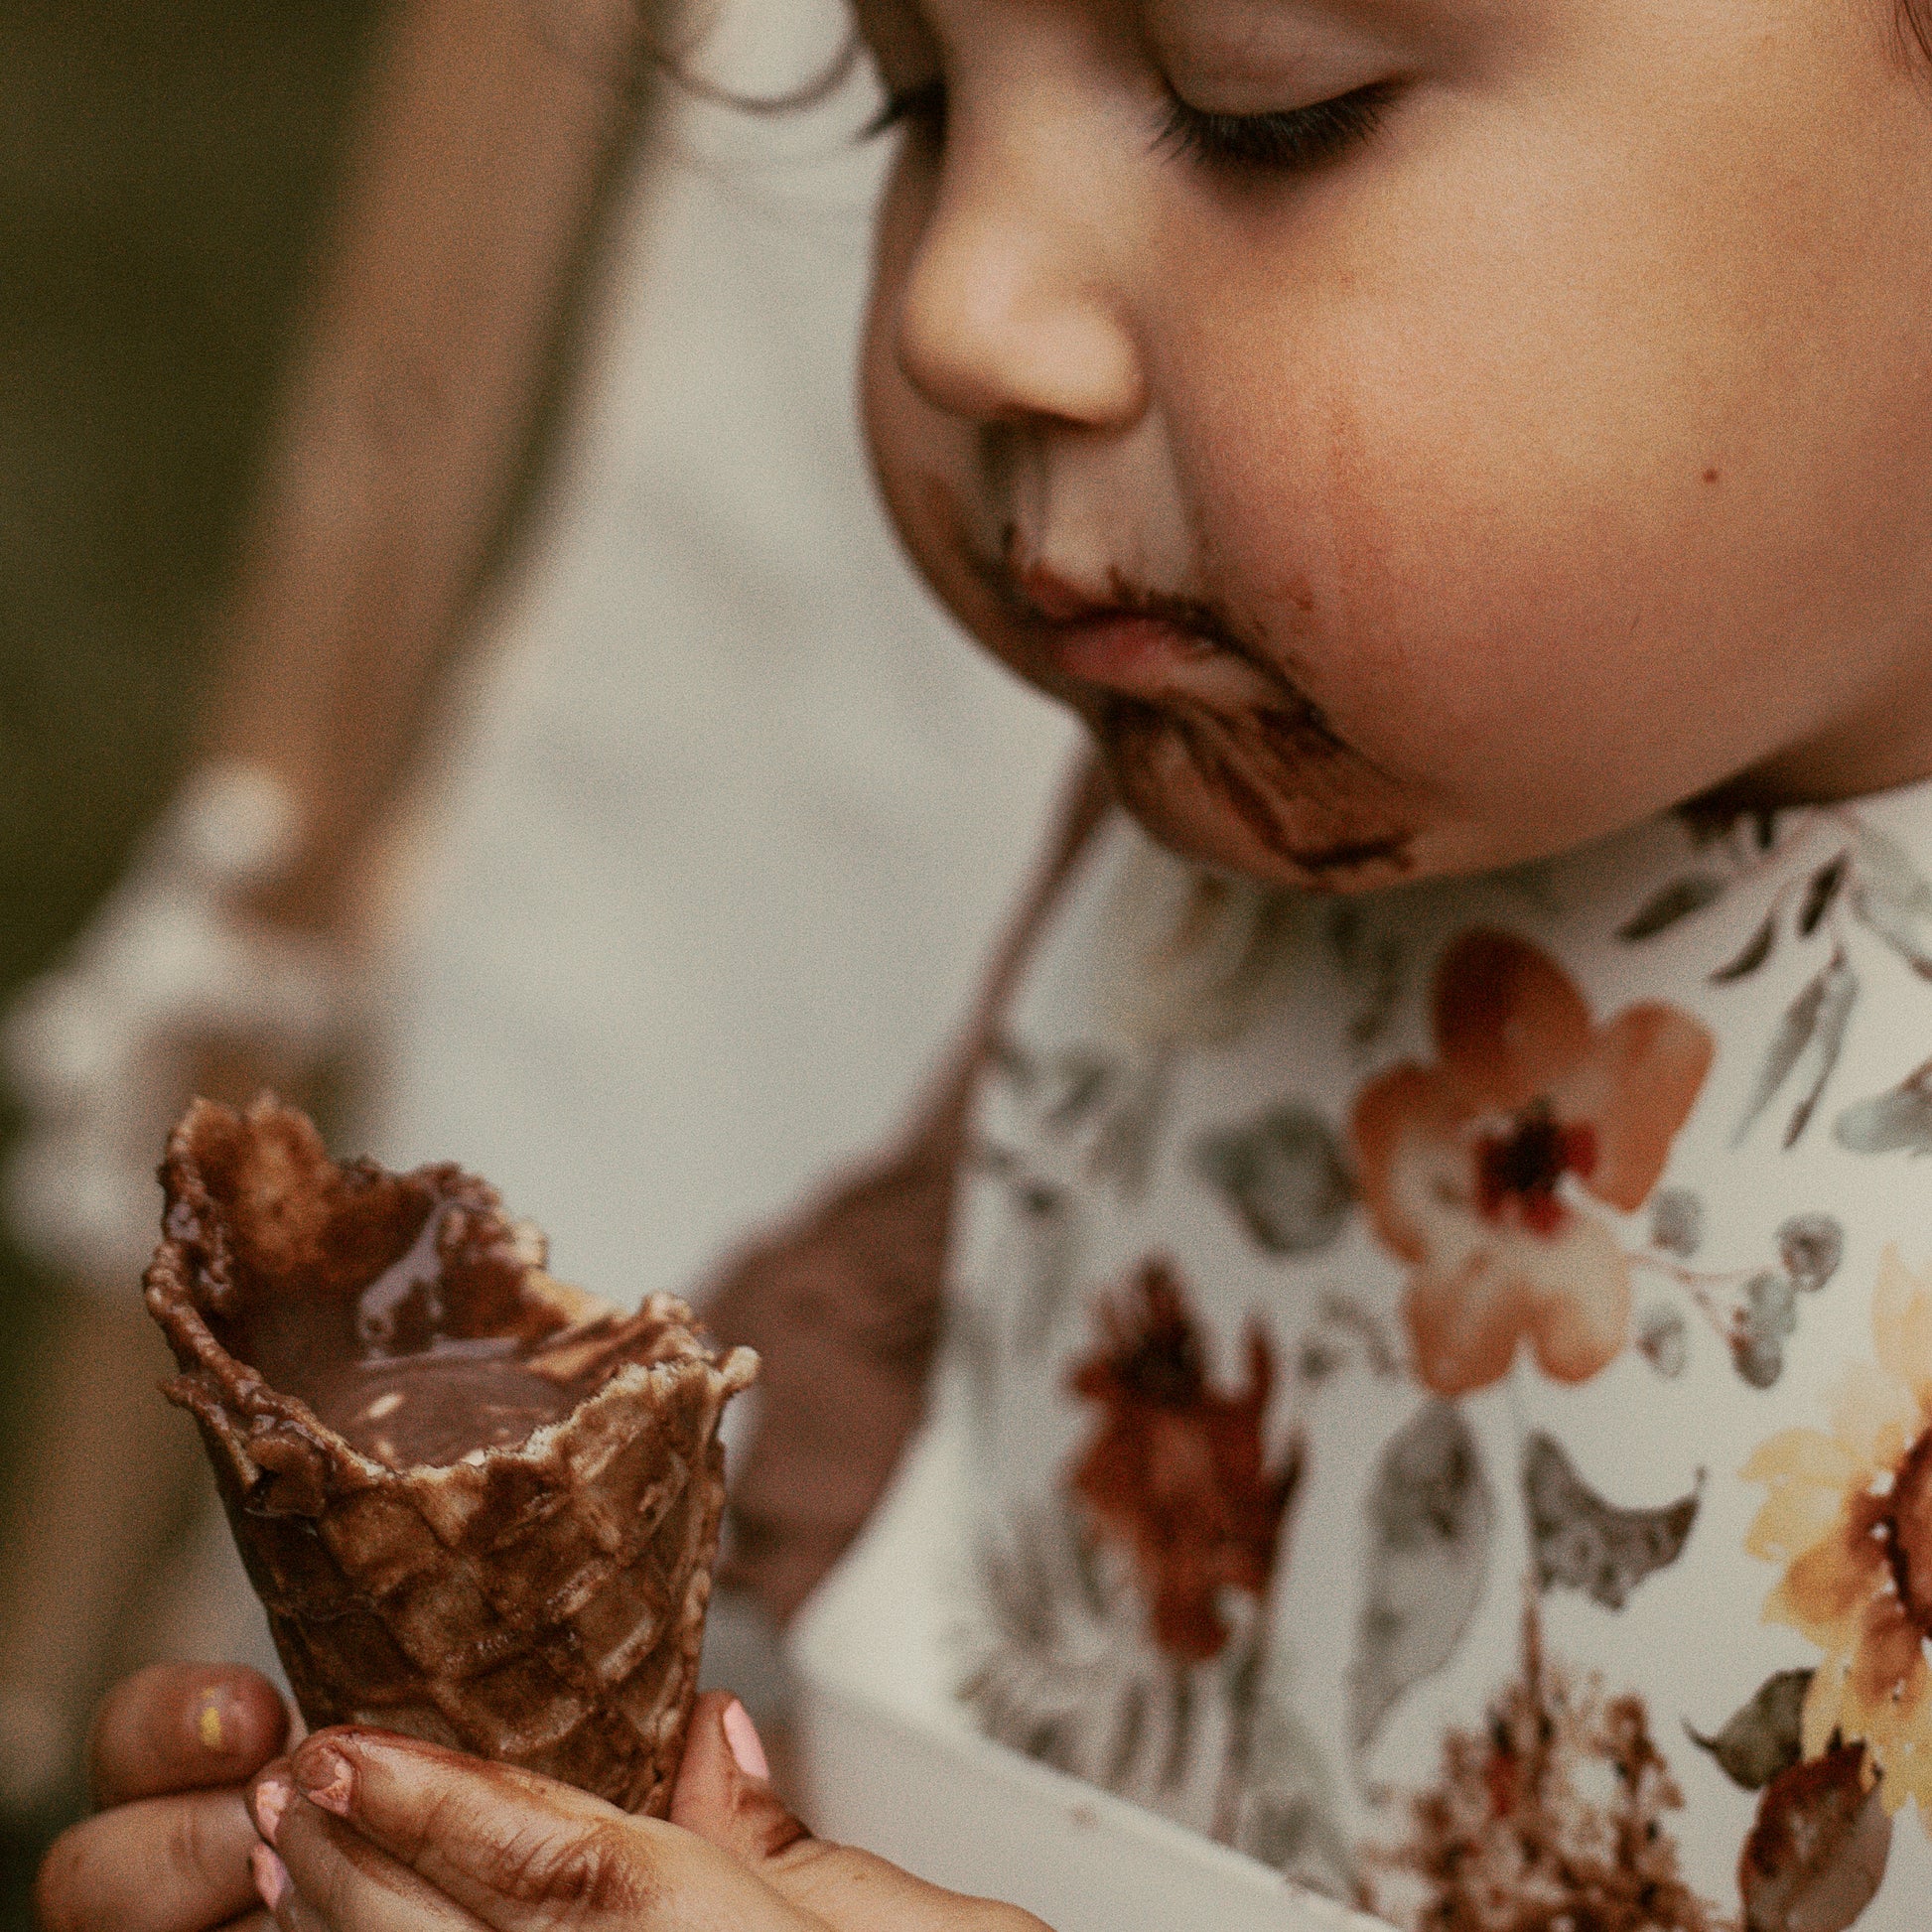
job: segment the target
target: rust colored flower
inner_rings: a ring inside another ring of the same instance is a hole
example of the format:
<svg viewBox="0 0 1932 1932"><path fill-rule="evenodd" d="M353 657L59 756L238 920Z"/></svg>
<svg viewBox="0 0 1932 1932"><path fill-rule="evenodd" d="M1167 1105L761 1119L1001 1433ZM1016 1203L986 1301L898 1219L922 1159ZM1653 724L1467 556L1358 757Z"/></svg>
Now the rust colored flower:
<svg viewBox="0 0 1932 1932"><path fill-rule="evenodd" d="M1825 1652L1803 1707L1803 1747L1807 1760L1823 1757L1836 1740L1864 1746L1869 1774L1883 1774L1879 1791L1892 1814L1916 1797L1922 1822L1932 1832L1932 1681L1925 1650L1932 1633L1932 1270L1915 1276L1889 1248L1881 1261L1872 1311L1876 1364L1855 1367L1836 1395L1829 1431L1789 1429L1762 1445L1745 1467L1745 1477L1770 1486L1745 1541L1750 1554L1787 1566L1765 1605L1765 1618L1796 1629Z"/></svg>
<svg viewBox="0 0 1932 1932"><path fill-rule="evenodd" d="M1594 1679L1580 1679L1545 1653L1534 1601L1523 1620L1523 1675L1494 1701L1482 1727L1446 1733L1440 1781L1406 1797L1408 1840L1369 1859L1395 1882L1371 1885L1365 1904L1414 1932L1728 1932L1728 1922L1685 1882L1670 1817L1682 1807L1682 1794L1651 1734L1644 1703L1634 1695L1606 1696Z"/></svg>
<svg viewBox="0 0 1932 1932"><path fill-rule="evenodd" d="M1301 1444L1291 1444L1278 1466L1271 1466L1263 1434L1275 1369L1267 1337L1257 1326L1247 1337L1247 1387L1231 1395L1210 1386L1202 1341L1173 1265L1155 1258L1120 1298L1100 1304L1100 1345L1069 1377L1073 1392L1101 1408L1100 1428L1069 1470L1070 1487L1086 1506L1099 1533L1129 1554L1148 1601L1153 1635L1163 1651L1182 1661L1206 1661L1219 1655L1232 1635L1220 1598L1229 1589L1264 1598L1278 1561L1283 1525L1301 1470Z"/></svg>
<svg viewBox="0 0 1932 1932"><path fill-rule="evenodd" d="M1612 1230L1580 1196L1628 1213L1648 1198L1705 1081L1714 1051L1710 1034L1695 1019L1665 1004L1636 1005L1597 1027L1582 994L1560 966L1532 945L1503 933L1477 929L1454 941L1438 964L1431 1007L1438 1064L1401 1063L1369 1084L1358 1097L1351 1124L1363 1200L1377 1235L1411 1270L1405 1310L1419 1378L1439 1395L1457 1396L1500 1380L1526 1341L1544 1373L1567 1383L1587 1380L1613 1360L1627 1341L1632 1297L1627 1260Z"/></svg>

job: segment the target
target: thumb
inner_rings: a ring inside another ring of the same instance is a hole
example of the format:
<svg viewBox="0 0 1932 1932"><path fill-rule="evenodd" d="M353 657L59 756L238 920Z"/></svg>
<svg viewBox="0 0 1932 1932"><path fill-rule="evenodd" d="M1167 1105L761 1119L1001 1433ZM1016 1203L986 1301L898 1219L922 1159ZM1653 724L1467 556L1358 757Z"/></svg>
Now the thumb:
<svg viewBox="0 0 1932 1932"><path fill-rule="evenodd" d="M727 1693L702 1695L694 1709L684 1759L673 1795L671 1822L734 1857L780 1897L837 1932L1048 1932L1041 1922L1019 1908L949 1892L915 1877L872 1854L818 1840L787 1808L770 1783L762 1746L745 1706Z"/></svg>
<svg viewBox="0 0 1932 1932"><path fill-rule="evenodd" d="M745 1706L728 1692L705 1692L694 1706L684 1756L671 1801L670 1823L691 1832L757 1869L811 1836L807 1827L791 1813L773 1788L762 1742Z"/></svg>

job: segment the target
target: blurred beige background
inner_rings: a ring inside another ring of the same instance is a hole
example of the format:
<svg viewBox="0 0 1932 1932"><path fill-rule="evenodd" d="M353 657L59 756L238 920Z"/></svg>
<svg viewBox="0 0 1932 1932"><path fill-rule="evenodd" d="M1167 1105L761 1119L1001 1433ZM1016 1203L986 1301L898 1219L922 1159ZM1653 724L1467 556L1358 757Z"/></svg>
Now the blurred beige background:
<svg viewBox="0 0 1932 1932"><path fill-rule="evenodd" d="M0 998L37 971L80 925L177 774L207 618L230 559L295 304L330 190L333 160L376 11L364 0L8 0L0 9ZM12 1250L0 1244L0 1416L6 1456L18 1456L21 1399L44 1332L47 1291ZM14 1825L0 1854L0 1926L26 1927L25 1885L46 1820Z"/></svg>
<svg viewBox="0 0 1932 1932"><path fill-rule="evenodd" d="M555 1266L618 1300L702 1284L723 1252L885 1136L956 1031L1068 766L1068 724L963 643L914 585L877 517L848 398L880 150L853 142L878 103L868 74L843 60L839 0L704 0L681 85L643 87L629 0L392 0L342 7L130 4L0 13L0 647L6 666L0 1007L52 963L64 988L31 1037L9 1025L9 1073L41 1096L7 1198L107 1300L75 1299L0 1243L4 1450L13 1498L1 1595L0 1930L20 1924L38 1851L83 1796L61 1772L100 1683L148 1654L247 1656L260 1622L219 1529L184 1490L207 1487L185 1424L150 1394L159 1366L133 1282L151 1234L149 1153L192 1079L346 1097L324 1125L396 1166L456 1157L551 1229ZM133 883L98 913L138 835L218 771L267 775L303 826L296 869L256 901L209 899L150 841ZM181 951L182 932L343 940L336 1029L283 1059L219 1055L199 992L226 974L259 997L300 982L295 955ZM618 8L621 66L570 33ZM728 1669L773 1668L757 1629Z"/></svg>

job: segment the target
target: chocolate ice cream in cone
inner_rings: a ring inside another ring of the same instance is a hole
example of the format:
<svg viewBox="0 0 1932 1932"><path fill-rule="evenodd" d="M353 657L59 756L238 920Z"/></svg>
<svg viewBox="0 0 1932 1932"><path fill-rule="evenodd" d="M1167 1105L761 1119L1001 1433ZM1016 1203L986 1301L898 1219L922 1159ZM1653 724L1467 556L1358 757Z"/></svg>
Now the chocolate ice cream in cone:
<svg viewBox="0 0 1932 1932"><path fill-rule="evenodd" d="M366 1162L335 1164L306 1116L265 1097L242 1113L198 1100L172 1135L164 1165L165 1236L146 1275L147 1302L184 1371L166 1389L200 1424L238 1547L309 1724L366 1723L552 1775L635 1812L666 1812L692 1705L723 1503L722 1409L758 1372L752 1351L713 1352L682 1302L655 1295L630 1316L545 1274L542 1236L508 1219L491 1187L448 1165L393 1175Z"/></svg>

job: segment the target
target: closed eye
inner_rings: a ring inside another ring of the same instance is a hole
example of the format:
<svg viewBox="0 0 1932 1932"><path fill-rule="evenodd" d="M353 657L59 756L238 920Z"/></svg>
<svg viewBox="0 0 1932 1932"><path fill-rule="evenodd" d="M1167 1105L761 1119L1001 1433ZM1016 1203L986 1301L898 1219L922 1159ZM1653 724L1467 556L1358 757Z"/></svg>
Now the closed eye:
<svg viewBox="0 0 1932 1932"><path fill-rule="evenodd" d="M1284 175L1309 173L1333 163L1376 131L1399 90L1397 82L1379 81L1333 98L1293 109L1245 115L1202 110L1173 95L1156 140L1155 148L1224 172Z"/></svg>

